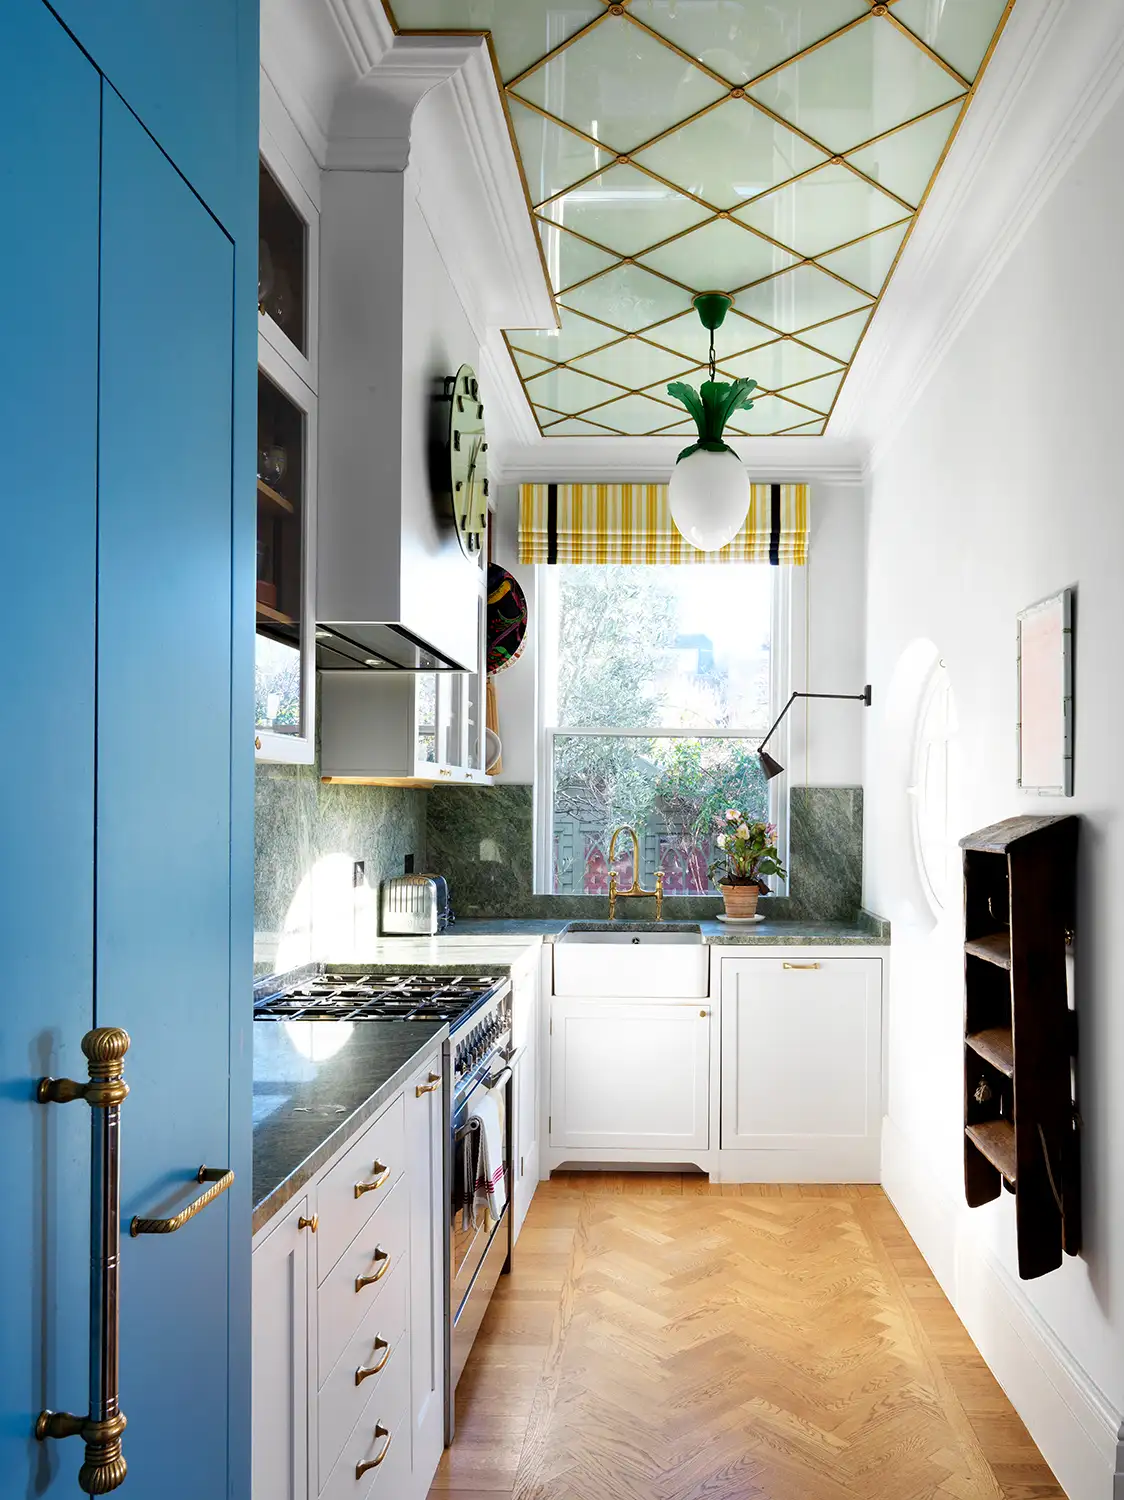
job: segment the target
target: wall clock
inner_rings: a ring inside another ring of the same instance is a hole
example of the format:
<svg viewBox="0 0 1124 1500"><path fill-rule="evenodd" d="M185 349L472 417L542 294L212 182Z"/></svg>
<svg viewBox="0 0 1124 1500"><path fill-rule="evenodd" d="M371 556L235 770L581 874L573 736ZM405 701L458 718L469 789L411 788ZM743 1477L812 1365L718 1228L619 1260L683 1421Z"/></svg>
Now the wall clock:
<svg viewBox="0 0 1124 1500"><path fill-rule="evenodd" d="M452 379L448 448L449 486L453 521L459 543L466 556L475 559L480 556L485 543L488 520L487 444L484 425L484 408L479 396L478 383L473 369L465 363Z"/></svg>

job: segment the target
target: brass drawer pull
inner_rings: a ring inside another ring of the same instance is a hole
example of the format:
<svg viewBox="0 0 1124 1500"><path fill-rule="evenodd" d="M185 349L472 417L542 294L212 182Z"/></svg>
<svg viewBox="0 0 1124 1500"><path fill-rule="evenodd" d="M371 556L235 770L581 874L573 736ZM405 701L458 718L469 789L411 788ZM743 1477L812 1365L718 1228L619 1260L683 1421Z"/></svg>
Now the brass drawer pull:
<svg viewBox="0 0 1124 1500"><path fill-rule="evenodd" d="M821 966L820 962L800 963L785 962L782 967L786 970L819 970Z"/></svg>
<svg viewBox="0 0 1124 1500"><path fill-rule="evenodd" d="M318 1214L315 1214L310 1217L301 1216L298 1220L298 1230L309 1229L311 1233L316 1234L318 1230Z"/></svg>
<svg viewBox="0 0 1124 1500"><path fill-rule="evenodd" d="M377 1190L385 1184L390 1175L390 1168L376 1160L373 1164L372 1171L376 1174L373 1181L362 1183L355 1183L354 1188L354 1197L358 1200L366 1193Z"/></svg>
<svg viewBox="0 0 1124 1500"><path fill-rule="evenodd" d="M373 1256L373 1262L379 1267L371 1275L355 1277L355 1289L357 1293L367 1286L376 1283L382 1279L389 1269L391 1261L390 1253L377 1246Z"/></svg>
<svg viewBox="0 0 1124 1500"><path fill-rule="evenodd" d="M384 1461L392 1439L392 1434L386 1427L378 1422L373 1435L375 1439L385 1438L382 1448L374 1459L364 1462L357 1463L355 1473L357 1480L370 1470L378 1467Z"/></svg>
<svg viewBox="0 0 1124 1500"><path fill-rule="evenodd" d="M391 1344L380 1336L376 1336L373 1347L373 1352L377 1353L382 1350L381 1356L376 1363L368 1367L360 1366L355 1373L355 1383L358 1387L364 1380L381 1372L389 1360L391 1352Z"/></svg>
<svg viewBox="0 0 1124 1500"><path fill-rule="evenodd" d="M135 1237L142 1234L169 1234L177 1231L229 1188L234 1181L235 1173L229 1169L212 1169L202 1165L196 1175L196 1182L212 1184L179 1215L169 1218L144 1219L139 1217L133 1217L130 1226L130 1236Z"/></svg>
<svg viewBox="0 0 1124 1500"><path fill-rule="evenodd" d="M416 1086L416 1097L421 1097L426 1094L433 1092L440 1088L442 1080L440 1074L431 1072L427 1075L428 1079L426 1084Z"/></svg>

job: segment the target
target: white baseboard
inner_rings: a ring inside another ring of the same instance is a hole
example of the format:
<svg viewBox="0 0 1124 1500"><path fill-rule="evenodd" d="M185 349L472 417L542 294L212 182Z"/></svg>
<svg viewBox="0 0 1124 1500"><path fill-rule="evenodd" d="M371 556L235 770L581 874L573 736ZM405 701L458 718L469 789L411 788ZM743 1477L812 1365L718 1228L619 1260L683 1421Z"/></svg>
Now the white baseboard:
<svg viewBox="0 0 1124 1500"><path fill-rule="evenodd" d="M918 1173L925 1156L888 1116L883 1121L882 1183L885 1191L981 1353L1071 1500L1124 1500L1124 1413L1118 1412L1025 1295L1018 1282L992 1254L962 1240L957 1230L967 1209L935 1191L931 1175Z"/></svg>

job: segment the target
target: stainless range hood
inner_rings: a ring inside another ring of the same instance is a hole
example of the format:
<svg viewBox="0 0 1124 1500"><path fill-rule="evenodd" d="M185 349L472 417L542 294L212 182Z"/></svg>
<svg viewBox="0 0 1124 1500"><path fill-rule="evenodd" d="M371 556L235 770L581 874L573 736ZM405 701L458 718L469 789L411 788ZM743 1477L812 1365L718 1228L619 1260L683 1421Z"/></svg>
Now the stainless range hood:
<svg viewBox="0 0 1124 1500"><path fill-rule="evenodd" d="M318 670L393 671L463 671L459 664L440 655L402 626L387 623L338 625L318 624L316 631L316 664Z"/></svg>

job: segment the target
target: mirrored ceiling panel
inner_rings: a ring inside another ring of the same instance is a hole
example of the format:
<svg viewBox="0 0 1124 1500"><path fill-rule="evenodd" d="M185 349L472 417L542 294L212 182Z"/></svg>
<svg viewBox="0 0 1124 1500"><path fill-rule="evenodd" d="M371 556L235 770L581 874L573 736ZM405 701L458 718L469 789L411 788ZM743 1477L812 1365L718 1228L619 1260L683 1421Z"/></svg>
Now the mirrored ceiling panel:
<svg viewBox="0 0 1124 1500"><path fill-rule="evenodd" d="M765 394L736 423L748 434L819 434L1014 0L383 0L398 31L488 33L561 324L557 330L507 330L508 345L536 419L547 437L693 431L663 387L682 368L694 384L703 377L708 338L690 305L694 291L722 290L736 299L715 341L721 371L757 379Z"/></svg>

